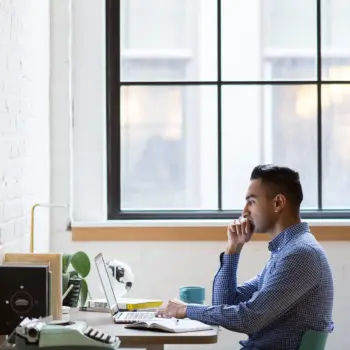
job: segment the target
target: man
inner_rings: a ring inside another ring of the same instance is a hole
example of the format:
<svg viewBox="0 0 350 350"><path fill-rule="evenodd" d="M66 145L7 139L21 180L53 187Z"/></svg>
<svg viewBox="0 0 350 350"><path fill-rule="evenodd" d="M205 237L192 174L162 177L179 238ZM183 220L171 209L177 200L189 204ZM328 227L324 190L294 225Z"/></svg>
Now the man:
<svg viewBox="0 0 350 350"><path fill-rule="evenodd" d="M297 350L304 332L310 329L328 332L332 332L333 281L330 267L325 253L310 231L307 223L301 222L300 215L300 206L303 199L303 195L298 173L288 168L270 165L261 165L254 168L252 173L242 217L231 224L227 230L228 240L226 250L220 257L220 267L214 279L212 306L187 304L175 299L170 301L164 310L159 311L159 315L165 317L189 318L213 325L218 325L233 331L248 334L248 339L240 342L244 349L255 350ZM267 248L271 251L271 258L260 274L242 285L238 285L236 276L240 255L244 244L250 241L253 232L266 233L271 237Z"/></svg>

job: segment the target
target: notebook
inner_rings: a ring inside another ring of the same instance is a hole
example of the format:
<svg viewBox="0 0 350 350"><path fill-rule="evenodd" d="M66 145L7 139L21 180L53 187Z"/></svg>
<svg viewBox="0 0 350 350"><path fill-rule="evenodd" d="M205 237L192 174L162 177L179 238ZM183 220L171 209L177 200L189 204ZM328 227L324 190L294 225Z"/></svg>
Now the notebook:
<svg viewBox="0 0 350 350"><path fill-rule="evenodd" d="M151 309L156 309L163 304L163 301L154 299L149 299L129 298L116 298L117 304L120 311L130 310ZM108 301L104 298L99 299L88 299L85 306L91 308L108 308Z"/></svg>
<svg viewBox="0 0 350 350"><path fill-rule="evenodd" d="M142 321L126 325L125 328L130 328L144 330L165 331L163 332L179 333L201 331L214 329L211 326L195 320L187 319L160 318L157 319L157 320L147 321Z"/></svg>

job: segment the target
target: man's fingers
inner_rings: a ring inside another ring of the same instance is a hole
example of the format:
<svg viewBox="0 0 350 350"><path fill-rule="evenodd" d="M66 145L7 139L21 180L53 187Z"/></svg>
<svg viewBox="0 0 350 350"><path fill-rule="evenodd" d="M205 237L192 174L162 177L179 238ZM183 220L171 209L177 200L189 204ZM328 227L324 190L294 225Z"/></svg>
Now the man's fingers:
<svg viewBox="0 0 350 350"><path fill-rule="evenodd" d="M241 235L243 233L242 231L242 227L241 223L239 219L236 219L234 220L236 229L237 235Z"/></svg>
<svg viewBox="0 0 350 350"><path fill-rule="evenodd" d="M240 219L242 227L242 230L243 234L248 234L250 231L249 224L249 220L242 216L241 215Z"/></svg>
<svg viewBox="0 0 350 350"><path fill-rule="evenodd" d="M158 317L167 318L169 317L167 312L167 308L163 308L165 309L159 309L156 315Z"/></svg>
<svg viewBox="0 0 350 350"><path fill-rule="evenodd" d="M158 308L157 315L159 314L160 315L165 315L167 313L169 306L169 301L167 304L163 304L162 306Z"/></svg>
<svg viewBox="0 0 350 350"><path fill-rule="evenodd" d="M231 223L228 227L228 235L236 235L236 233L235 226L232 224Z"/></svg>
<svg viewBox="0 0 350 350"><path fill-rule="evenodd" d="M158 309L157 314L158 315L163 315L165 313L166 309Z"/></svg>
<svg viewBox="0 0 350 350"><path fill-rule="evenodd" d="M241 216L239 219L241 230L241 234L243 234L243 235L247 233L246 228L246 220L245 218Z"/></svg>
<svg viewBox="0 0 350 350"><path fill-rule="evenodd" d="M229 225L228 230L229 230L231 234L237 235L241 235L242 234L240 221L236 219Z"/></svg>
<svg viewBox="0 0 350 350"><path fill-rule="evenodd" d="M235 219L229 227L229 231L232 233L236 233L238 235L247 234L251 232L252 227L251 222L247 219L245 217L241 216L239 219Z"/></svg>
<svg viewBox="0 0 350 350"><path fill-rule="evenodd" d="M178 298L174 298L170 300L170 303L182 303Z"/></svg>
<svg viewBox="0 0 350 350"><path fill-rule="evenodd" d="M251 233L252 229L252 225L250 221L251 220L246 219L246 231L247 235L249 233Z"/></svg>

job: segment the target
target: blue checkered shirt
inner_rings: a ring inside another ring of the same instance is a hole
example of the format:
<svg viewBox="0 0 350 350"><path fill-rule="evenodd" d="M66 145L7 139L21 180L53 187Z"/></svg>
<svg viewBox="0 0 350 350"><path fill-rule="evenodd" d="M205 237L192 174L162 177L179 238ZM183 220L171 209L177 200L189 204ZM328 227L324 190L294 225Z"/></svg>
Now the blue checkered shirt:
<svg viewBox="0 0 350 350"><path fill-rule="evenodd" d="M242 349L257 350L297 350L303 333L310 329L331 332L333 328L332 316L333 300L333 280L331 270L325 252L310 231L307 223L299 223L288 228L270 241L268 247L271 252L271 257L262 272L254 278L241 285L237 285L237 271L240 254L229 255L222 253L220 257L220 267L214 278L212 306L190 304L187 308L187 317L195 320L214 325L218 325L233 331L248 334L248 339L240 341Z"/></svg>

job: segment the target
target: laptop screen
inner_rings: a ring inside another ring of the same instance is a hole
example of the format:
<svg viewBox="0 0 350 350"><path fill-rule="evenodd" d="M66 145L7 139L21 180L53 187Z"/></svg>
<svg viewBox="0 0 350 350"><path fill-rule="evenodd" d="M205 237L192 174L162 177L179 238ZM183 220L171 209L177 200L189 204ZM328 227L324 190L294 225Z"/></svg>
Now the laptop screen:
<svg viewBox="0 0 350 350"><path fill-rule="evenodd" d="M114 292L112 288L111 282L109 278L106 266L103 257L101 253L100 253L95 257L95 261L97 269L105 296L110 309L112 313L118 311L117 306L117 304Z"/></svg>

